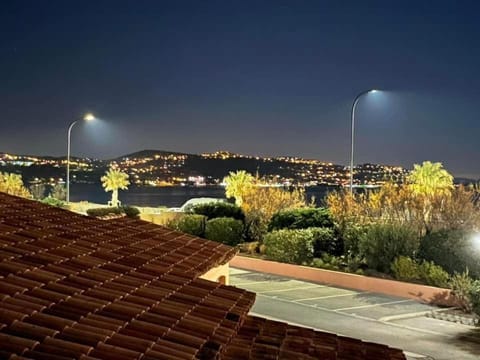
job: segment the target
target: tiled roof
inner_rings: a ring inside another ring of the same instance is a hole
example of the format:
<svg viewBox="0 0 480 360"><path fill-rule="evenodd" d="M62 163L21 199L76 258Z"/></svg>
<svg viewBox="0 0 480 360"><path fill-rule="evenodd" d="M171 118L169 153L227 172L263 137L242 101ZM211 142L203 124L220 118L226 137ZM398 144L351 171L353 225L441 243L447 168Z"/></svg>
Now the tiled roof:
<svg viewBox="0 0 480 360"><path fill-rule="evenodd" d="M401 350L390 348L386 346L373 343L363 342L359 340L314 330L253 316L247 316L237 335L227 346L222 358L226 360L249 360L274 359L315 360L315 359L330 360L344 359L349 360L375 360L379 359L404 360L405 356Z"/></svg>
<svg viewBox="0 0 480 360"><path fill-rule="evenodd" d="M371 357L341 357L344 347L353 342L362 356L370 345L350 339L247 316L255 297L253 293L197 278L212 267L225 263L235 255L235 250L227 246L170 230L147 222L126 218L103 221L0 193L0 359L50 359L55 360L88 359L207 359L214 358L243 359L286 358L307 359L314 358L328 348L328 359L366 359ZM401 359L389 355L394 351L385 346L375 345L384 356L377 359Z"/></svg>

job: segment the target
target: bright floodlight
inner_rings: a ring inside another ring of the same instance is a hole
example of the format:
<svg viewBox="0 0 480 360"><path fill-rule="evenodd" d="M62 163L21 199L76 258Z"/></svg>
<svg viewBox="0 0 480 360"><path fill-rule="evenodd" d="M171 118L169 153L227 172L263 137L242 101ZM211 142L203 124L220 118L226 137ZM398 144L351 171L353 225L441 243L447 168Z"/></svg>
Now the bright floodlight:
<svg viewBox="0 0 480 360"><path fill-rule="evenodd" d="M477 250L480 250L480 233L476 233L478 234L474 234L472 238L472 242L474 246Z"/></svg>
<svg viewBox="0 0 480 360"><path fill-rule="evenodd" d="M84 116L84 120L89 121L95 120L95 116L93 114L89 113Z"/></svg>

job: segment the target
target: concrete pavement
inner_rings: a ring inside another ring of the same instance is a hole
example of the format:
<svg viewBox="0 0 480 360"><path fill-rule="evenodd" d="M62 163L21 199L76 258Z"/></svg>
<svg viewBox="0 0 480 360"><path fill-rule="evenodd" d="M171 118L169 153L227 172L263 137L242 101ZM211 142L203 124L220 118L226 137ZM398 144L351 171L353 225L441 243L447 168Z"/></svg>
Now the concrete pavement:
<svg viewBox="0 0 480 360"><path fill-rule="evenodd" d="M430 318L424 315L430 312L443 310L436 307L416 302L412 300L384 295L345 289L262 273L232 268L230 275L230 284L258 293L252 312L258 315L365 340L384 344L404 350L410 358L418 358L443 360L460 359L471 360L480 358L480 334L477 328Z"/></svg>

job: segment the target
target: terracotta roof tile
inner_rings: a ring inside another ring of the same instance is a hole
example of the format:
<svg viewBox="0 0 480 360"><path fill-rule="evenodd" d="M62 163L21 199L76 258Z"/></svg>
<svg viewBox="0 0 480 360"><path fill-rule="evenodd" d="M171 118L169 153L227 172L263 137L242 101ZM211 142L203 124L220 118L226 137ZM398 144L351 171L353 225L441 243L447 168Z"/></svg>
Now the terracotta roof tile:
<svg viewBox="0 0 480 360"><path fill-rule="evenodd" d="M111 360L134 359L204 359L213 358L242 359L285 358L308 359L320 356L333 359L351 357L360 354L381 359L404 359L400 355L387 347L286 325L248 316L255 297L253 293L197 278L213 267L228 262L236 253L235 249L221 244L201 239L139 220L124 218L102 221L0 193L0 358Z"/></svg>

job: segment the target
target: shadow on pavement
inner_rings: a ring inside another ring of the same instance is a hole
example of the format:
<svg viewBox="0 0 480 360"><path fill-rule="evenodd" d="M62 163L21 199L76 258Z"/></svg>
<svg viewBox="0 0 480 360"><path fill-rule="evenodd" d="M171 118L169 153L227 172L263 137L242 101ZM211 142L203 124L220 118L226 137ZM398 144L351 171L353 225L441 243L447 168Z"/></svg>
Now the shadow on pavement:
<svg viewBox="0 0 480 360"><path fill-rule="evenodd" d="M465 332L460 333L453 338L453 340L450 340L455 346L464 351L466 351L474 355L478 355L480 359L480 327L477 327Z"/></svg>

